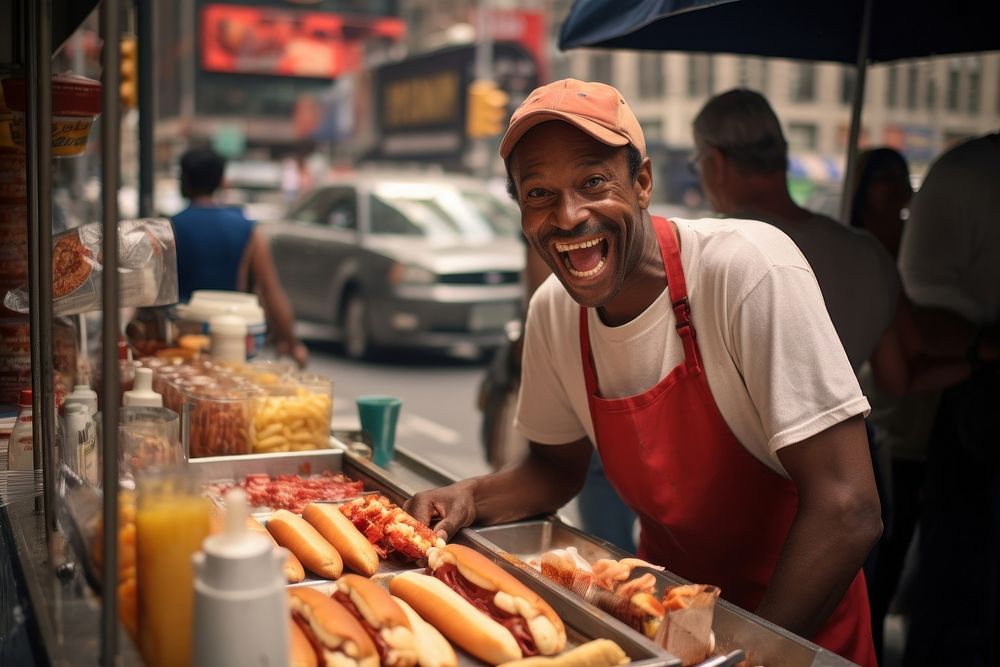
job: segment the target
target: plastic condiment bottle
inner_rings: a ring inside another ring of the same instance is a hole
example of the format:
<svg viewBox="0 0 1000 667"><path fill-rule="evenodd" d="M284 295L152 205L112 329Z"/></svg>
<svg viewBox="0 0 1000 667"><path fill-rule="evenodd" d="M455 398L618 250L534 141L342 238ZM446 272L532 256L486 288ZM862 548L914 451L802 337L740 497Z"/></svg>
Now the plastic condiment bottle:
<svg viewBox="0 0 1000 667"><path fill-rule="evenodd" d="M192 556L195 574L195 606L194 613L193 666L242 667L246 665L283 665L287 663L289 652L289 615L283 565L286 557L283 549L276 548L268 537L247 527L249 512L245 493L240 489L233 489L224 497L227 509L223 532L205 538L201 551Z"/></svg>
<svg viewBox="0 0 1000 667"><path fill-rule="evenodd" d="M245 362L247 358L247 333L248 329L246 321L239 315L225 314L212 316L209 322L209 332L211 339L211 355L213 359L226 362Z"/></svg>
<svg viewBox="0 0 1000 667"><path fill-rule="evenodd" d="M82 403L64 403L65 442L66 452L64 456L65 460L82 479L94 485L98 484L96 426L88 406Z"/></svg>
<svg viewBox="0 0 1000 667"><path fill-rule="evenodd" d="M86 406L91 417L96 414L98 410L98 398L97 393L86 384L76 384L71 392L64 398L64 408L72 404L81 404Z"/></svg>
<svg viewBox="0 0 1000 667"><path fill-rule="evenodd" d="M152 390L152 386L153 370L148 368L140 367L135 369L135 381L133 389L126 391L123 395L123 406L163 407L163 402L162 395Z"/></svg>
<svg viewBox="0 0 1000 667"><path fill-rule="evenodd" d="M7 469L13 471L29 471L34 469L33 450L32 411L32 389L21 389L18 402L19 410L11 434L8 447Z"/></svg>

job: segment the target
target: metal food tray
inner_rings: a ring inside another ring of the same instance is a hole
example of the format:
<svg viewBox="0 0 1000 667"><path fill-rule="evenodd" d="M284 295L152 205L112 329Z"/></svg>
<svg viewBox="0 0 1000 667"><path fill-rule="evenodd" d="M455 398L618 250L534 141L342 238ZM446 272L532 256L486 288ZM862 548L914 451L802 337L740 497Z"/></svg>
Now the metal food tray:
<svg viewBox="0 0 1000 667"><path fill-rule="evenodd" d="M365 459L351 456L339 449L197 458L190 461L189 465L196 470L204 483L234 483L249 474L265 473L272 476L283 474L315 475L327 471L334 473L340 472L363 483L365 492L381 492L398 505L411 495L389 477L385 471ZM413 564L380 559L378 574L385 574L413 568ZM313 586L330 580L316 576L307 569L305 580L289 586ZM264 524L273 511L253 511L255 518Z"/></svg>
<svg viewBox="0 0 1000 667"><path fill-rule="evenodd" d="M512 570L515 576L549 603L563 621L567 634L566 651L596 638L606 638L616 642L631 659L630 667L679 667L680 661L666 654L654 644L636 633L624 633L618 628L607 625L601 618L570 597L558 596L550 589L529 577L522 576ZM470 655L449 640L452 644L458 658L458 667L483 667L487 664ZM378 574L371 578L387 589L390 581L404 571L424 572L423 568L411 568ZM310 586L331 595L337 582L321 582ZM492 552L479 549L482 553L496 560ZM504 562L496 561L509 571Z"/></svg>
<svg viewBox="0 0 1000 667"><path fill-rule="evenodd" d="M406 448L397 445L393 458L385 468L386 474L411 496L415 493L448 485L461 479ZM331 446L345 451L349 458L365 461L369 460L364 453L370 454L370 448L361 432L356 430L341 430L331 432Z"/></svg>
<svg viewBox="0 0 1000 667"><path fill-rule="evenodd" d="M603 613L564 588L544 577L526 562L552 549L574 547L590 562L602 558L619 559L632 556L612 544L583 532L554 519L539 519L497 526L464 529L463 536L477 546L492 551L497 558L513 563L524 561L516 568L548 588L569 596L595 612ZM760 664L769 667L840 667L854 664L840 656L744 610L736 605L721 599L716 603L713 624L718 652L726 654L742 649L747 652L751 664ZM662 596L666 587L689 583L677 575L638 567L640 573L650 572L657 578L657 595ZM636 637L644 635L619 623Z"/></svg>

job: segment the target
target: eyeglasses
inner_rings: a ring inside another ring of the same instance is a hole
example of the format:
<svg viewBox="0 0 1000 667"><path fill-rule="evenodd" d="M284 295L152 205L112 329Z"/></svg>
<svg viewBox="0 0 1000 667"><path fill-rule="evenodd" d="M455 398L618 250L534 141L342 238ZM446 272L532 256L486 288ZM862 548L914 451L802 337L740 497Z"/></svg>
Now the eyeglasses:
<svg viewBox="0 0 1000 667"><path fill-rule="evenodd" d="M687 166L689 172L697 176L700 176L700 171L699 166L700 162L705 156L705 152L701 149L697 149L688 157Z"/></svg>

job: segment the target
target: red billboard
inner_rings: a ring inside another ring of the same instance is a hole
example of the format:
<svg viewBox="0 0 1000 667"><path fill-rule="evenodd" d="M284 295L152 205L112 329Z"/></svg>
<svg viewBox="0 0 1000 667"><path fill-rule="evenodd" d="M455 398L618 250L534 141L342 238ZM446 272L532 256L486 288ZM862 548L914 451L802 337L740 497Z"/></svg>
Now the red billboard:
<svg viewBox="0 0 1000 667"><path fill-rule="evenodd" d="M339 14L235 5L211 4L203 8L201 18L201 60L204 70L214 72L333 78L360 69L367 44L371 42L396 42L403 38L406 26L400 19L383 17L353 17Z"/></svg>

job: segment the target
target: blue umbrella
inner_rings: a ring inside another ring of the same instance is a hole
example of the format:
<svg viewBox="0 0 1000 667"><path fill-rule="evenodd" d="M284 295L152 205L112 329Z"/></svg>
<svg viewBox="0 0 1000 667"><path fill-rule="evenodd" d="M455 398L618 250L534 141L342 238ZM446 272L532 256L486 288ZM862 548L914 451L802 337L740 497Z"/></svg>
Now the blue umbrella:
<svg viewBox="0 0 1000 667"><path fill-rule="evenodd" d="M855 63L857 68L848 151L846 180L850 183L856 155L866 70L868 63L953 53L963 53L1000 49L1000 28L997 21L999 5L993 0L951 0L944 2L921 0L576 0L563 24L560 39L560 49L579 47L715 52L849 63Z"/></svg>

